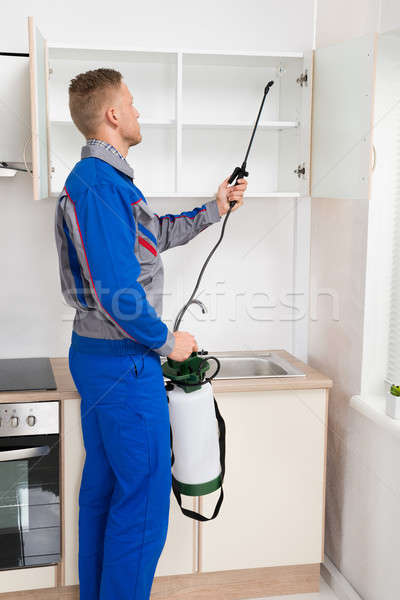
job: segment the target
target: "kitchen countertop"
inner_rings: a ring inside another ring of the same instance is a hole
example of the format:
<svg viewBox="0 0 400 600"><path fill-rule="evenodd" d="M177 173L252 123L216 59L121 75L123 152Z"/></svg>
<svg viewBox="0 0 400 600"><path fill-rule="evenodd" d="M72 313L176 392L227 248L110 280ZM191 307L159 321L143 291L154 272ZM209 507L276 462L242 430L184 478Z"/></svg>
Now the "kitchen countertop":
<svg viewBox="0 0 400 600"><path fill-rule="evenodd" d="M331 379L284 350L270 350L215 352L220 356L235 356L240 355L251 356L273 352L284 358L305 373L305 376L260 378L232 379L214 380L212 384L214 392L260 391L279 390L331 388L333 384ZM50 358L57 386L57 390L22 391L0 392L0 402L29 402L80 398L69 371L67 357ZM210 356L214 353L209 351Z"/></svg>

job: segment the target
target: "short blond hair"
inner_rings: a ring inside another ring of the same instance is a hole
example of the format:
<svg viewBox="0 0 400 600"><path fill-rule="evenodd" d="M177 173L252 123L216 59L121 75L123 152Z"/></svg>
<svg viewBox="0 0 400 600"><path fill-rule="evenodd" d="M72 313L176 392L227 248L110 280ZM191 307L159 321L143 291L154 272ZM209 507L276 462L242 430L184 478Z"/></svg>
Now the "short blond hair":
<svg viewBox="0 0 400 600"><path fill-rule="evenodd" d="M122 77L121 73L117 70L106 68L100 68L95 70L91 70L80 74L71 80L69 87L69 106L72 119L76 126L86 138L94 136L102 120L101 110L104 104L105 96L105 92L115 89L119 89L121 85Z"/></svg>

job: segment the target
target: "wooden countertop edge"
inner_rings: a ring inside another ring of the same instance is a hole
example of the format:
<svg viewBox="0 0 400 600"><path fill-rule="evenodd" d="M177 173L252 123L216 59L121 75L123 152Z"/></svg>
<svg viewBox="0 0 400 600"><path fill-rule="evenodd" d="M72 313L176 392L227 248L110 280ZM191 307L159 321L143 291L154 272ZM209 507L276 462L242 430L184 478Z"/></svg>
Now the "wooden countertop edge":
<svg viewBox="0 0 400 600"><path fill-rule="evenodd" d="M217 380L213 382L214 392L256 391L331 388L333 384L332 380L286 351L281 349L275 350L235 351L215 352L222 356L233 356L238 355L255 356L269 352L275 352L305 373L304 377L273 378ZM27 402L74 399L80 398L69 371L67 357L54 357L50 359L57 386L56 390L0 392L0 402ZM214 354L210 351L210 355Z"/></svg>

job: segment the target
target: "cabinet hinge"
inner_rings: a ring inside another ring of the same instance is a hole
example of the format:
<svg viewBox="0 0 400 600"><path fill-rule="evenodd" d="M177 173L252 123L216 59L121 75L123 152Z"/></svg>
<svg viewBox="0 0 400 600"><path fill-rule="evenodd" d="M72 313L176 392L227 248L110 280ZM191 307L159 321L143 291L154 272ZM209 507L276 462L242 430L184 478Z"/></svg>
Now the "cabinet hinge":
<svg viewBox="0 0 400 600"><path fill-rule="evenodd" d="M53 73L53 68L50 66L49 65L48 72L48 76L49 80L50 78Z"/></svg>
<svg viewBox="0 0 400 600"><path fill-rule="evenodd" d="M296 79L297 85L298 83L301 87L309 85L308 84L308 73L306 68L303 74L302 72L299 77Z"/></svg>
<svg viewBox="0 0 400 600"><path fill-rule="evenodd" d="M305 167L305 163L300 163L294 171L295 174L297 174L298 178L305 178L305 174L306 170Z"/></svg>

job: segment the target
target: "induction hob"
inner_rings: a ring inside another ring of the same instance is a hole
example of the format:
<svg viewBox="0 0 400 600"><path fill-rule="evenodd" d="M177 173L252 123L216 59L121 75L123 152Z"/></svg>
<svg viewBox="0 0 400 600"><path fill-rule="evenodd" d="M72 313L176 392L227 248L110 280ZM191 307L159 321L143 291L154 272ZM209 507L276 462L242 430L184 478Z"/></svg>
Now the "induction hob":
<svg viewBox="0 0 400 600"><path fill-rule="evenodd" d="M57 389L52 370L49 358L45 357L36 357L32 358L22 358L0 359L0 391L37 390L52 390Z"/></svg>

